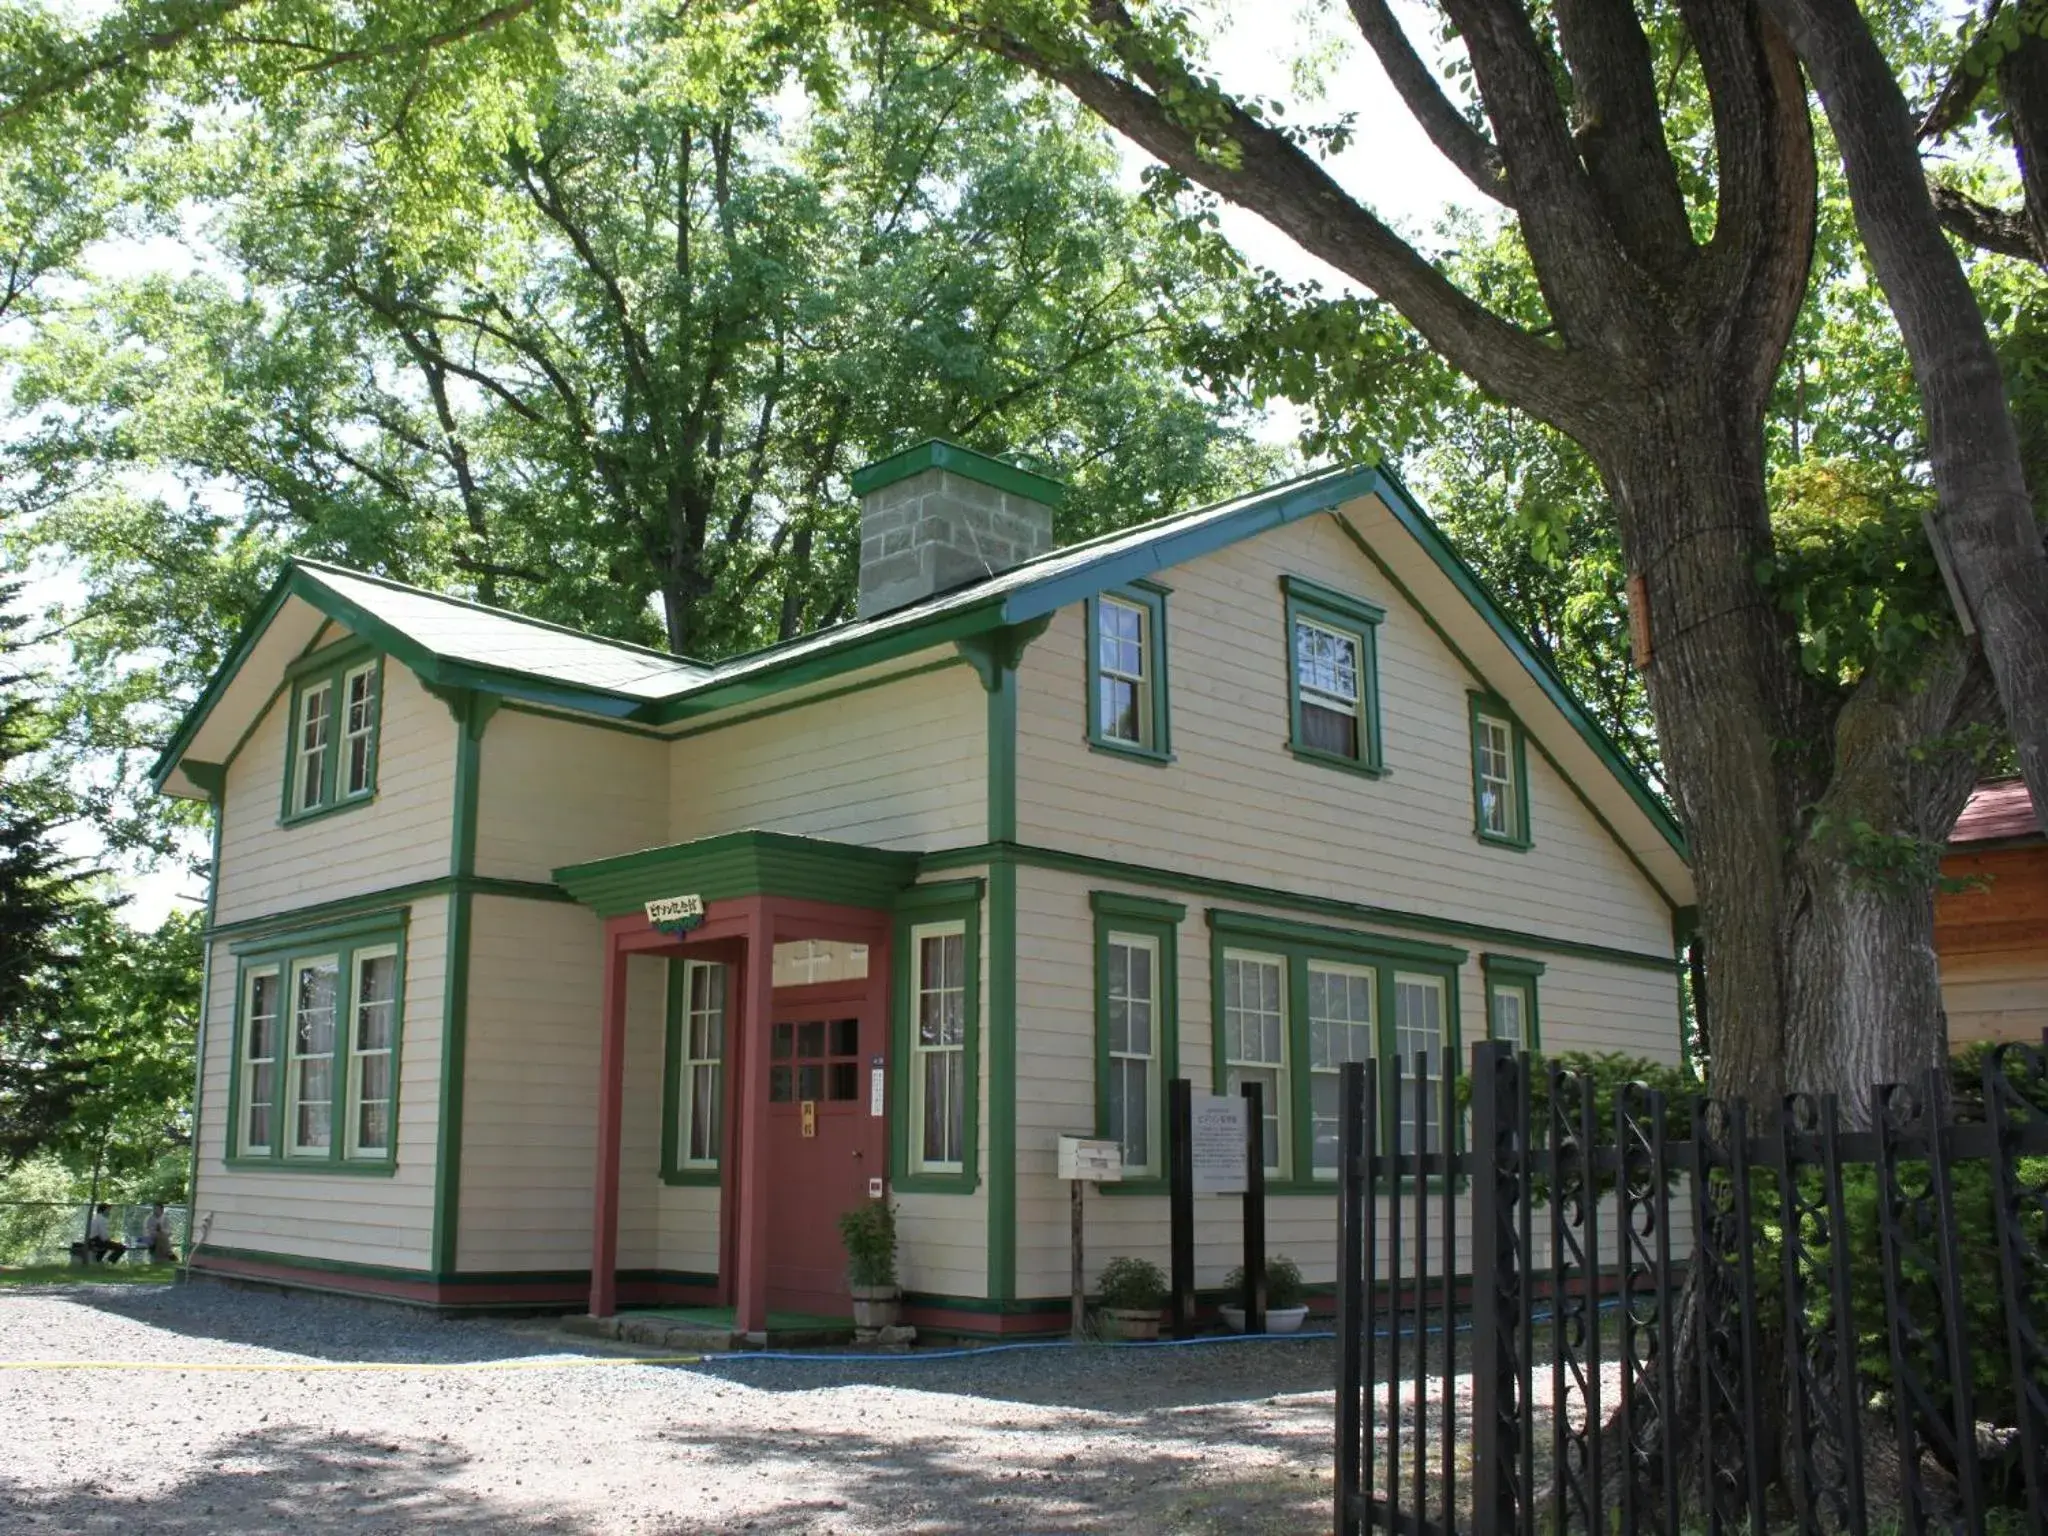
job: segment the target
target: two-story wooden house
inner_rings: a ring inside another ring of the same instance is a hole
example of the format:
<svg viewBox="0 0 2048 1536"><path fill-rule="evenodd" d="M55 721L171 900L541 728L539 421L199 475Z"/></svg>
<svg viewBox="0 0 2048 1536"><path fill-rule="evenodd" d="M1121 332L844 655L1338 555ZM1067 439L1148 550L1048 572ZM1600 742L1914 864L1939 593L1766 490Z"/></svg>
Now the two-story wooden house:
<svg viewBox="0 0 2048 1536"><path fill-rule="evenodd" d="M1162 1110L1167 1080L1265 1084L1272 1246L1330 1278L1335 1068L1365 1055L1424 1055L1436 1074L1482 1035L1675 1059L1681 1030L1673 919L1694 901L1683 841L1665 813L1393 477L1345 468L1061 550L1051 546L1057 484L952 445L931 442L864 471L860 617L826 631L713 665L650 652L310 561L295 561L160 761L161 788L213 802L216 835L194 1205L210 1229L197 1270L450 1307L723 1302L750 1331L774 1308L843 1309L837 1212L886 1189L899 1209L910 1321L989 1333L1060 1324L1068 1274L1068 1197L1054 1175L1059 1132L1119 1138L1128 1172L1099 1252L1166 1256ZM1230 1207L1205 1201L1203 1284L1236 1258Z"/></svg>

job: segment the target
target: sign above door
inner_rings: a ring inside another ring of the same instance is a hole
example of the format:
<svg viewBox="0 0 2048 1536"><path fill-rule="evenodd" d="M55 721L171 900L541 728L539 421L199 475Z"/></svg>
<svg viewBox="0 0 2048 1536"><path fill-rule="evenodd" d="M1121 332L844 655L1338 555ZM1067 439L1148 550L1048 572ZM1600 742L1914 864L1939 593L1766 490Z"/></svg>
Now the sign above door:
<svg viewBox="0 0 2048 1536"><path fill-rule="evenodd" d="M705 916L704 902L700 895L689 894L659 898L645 903L645 913L648 923L660 931L679 934L691 931L703 923Z"/></svg>

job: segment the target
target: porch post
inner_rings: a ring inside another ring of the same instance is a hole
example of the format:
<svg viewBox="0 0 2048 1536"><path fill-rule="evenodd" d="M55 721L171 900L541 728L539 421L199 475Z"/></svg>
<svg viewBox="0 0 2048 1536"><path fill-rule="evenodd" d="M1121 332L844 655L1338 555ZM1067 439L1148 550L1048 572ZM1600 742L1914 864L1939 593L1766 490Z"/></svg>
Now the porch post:
<svg viewBox="0 0 2048 1536"><path fill-rule="evenodd" d="M609 1317L616 1313L616 1287L621 1131L627 995L626 978L627 956L614 934L606 932L603 968L600 1062L597 1103L594 1214L590 1300L590 1314L596 1317Z"/></svg>
<svg viewBox="0 0 2048 1536"><path fill-rule="evenodd" d="M732 1290L736 1332L765 1332L767 1327L768 1199L767 1111L775 933L770 903L758 900L754 905L742 969L741 1049L738 1088L739 1167L734 1192L738 1208L735 1223L735 1282Z"/></svg>

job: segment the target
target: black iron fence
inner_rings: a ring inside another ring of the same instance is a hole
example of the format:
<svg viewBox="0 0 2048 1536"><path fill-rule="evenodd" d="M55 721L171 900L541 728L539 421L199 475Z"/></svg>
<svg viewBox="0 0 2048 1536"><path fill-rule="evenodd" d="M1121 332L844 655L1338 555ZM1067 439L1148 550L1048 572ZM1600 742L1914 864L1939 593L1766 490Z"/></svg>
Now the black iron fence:
<svg viewBox="0 0 2048 1536"><path fill-rule="evenodd" d="M2048 1532L2048 1040L1987 1053L1976 1082L1877 1086L1866 1099L1869 1129L1846 1130L1838 1097L1793 1096L1767 1125L1752 1125L1744 1107L1620 1086L1601 1103L1595 1082L1487 1042L1474 1049L1468 1113L1450 1072L1426 1080L1359 1062L1343 1067L1340 1086L1339 1377L1336 1417L1336 1530L1519 1536L1540 1532L1999 1531Z"/></svg>

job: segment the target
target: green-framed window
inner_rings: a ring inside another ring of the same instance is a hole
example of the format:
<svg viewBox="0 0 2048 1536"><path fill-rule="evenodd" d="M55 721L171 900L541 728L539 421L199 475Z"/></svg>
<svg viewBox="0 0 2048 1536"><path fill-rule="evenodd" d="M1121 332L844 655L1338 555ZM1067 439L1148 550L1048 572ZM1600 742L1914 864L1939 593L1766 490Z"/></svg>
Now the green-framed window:
<svg viewBox="0 0 2048 1536"><path fill-rule="evenodd" d="M1289 748L1297 758L1372 776L1384 772L1375 637L1385 611L1378 606L1294 576L1282 577L1287 641Z"/></svg>
<svg viewBox="0 0 2048 1536"><path fill-rule="evenodd" d="M293 666L282 816L287 822L370 802L375 796L383 689L382 658L360 644L348 643L315 653Z"/></svg>
<svg viewBox="0 0 2048 1536"><path fill-rule="evenodd" d="M662 1179L669 1184L719 1183L724 1131L725 1091L724 1066L728 1033L730 974L725 963L673 958L668 965L663 1089Z"/></svg>
<svg viewBox="0 0 2048 1536"><path fill-rule="evenodd" d="M1264 1086L1268 1187L1281 1193L1327 1191L1338 1172L1339 1074L1344 1063L1373 1057L1381 1061L1383 1146L1411 1149L1418 1093L1431 1093L1429 1151L1443 1149L1440 1100L1444 1072L1457 1061L1460 1048L1457 974L1467 956L1459 949L1213 908L1207 918L1211 929L1215 1084L1232 1094L1254 1078ZM1398 1053L1406 1086L1397 1102L1388 1063ZM1416 1059L1423 1061L1424 1082L1415 1084ZM1452 1126L1453 1146L1462 1133Z"/></svg>
<svg viewBox="0 0 2048 1536"><path fill-rule="evenodd" d="M1478 693L1469 695L1475 832L1483 842L1516 849L1531 847L1526 747L1521 724L1500 700Z"/></svg>
<svg viewBox="0 0 2048 1536"><path fill-rule="evenodd" d="M1124 1180L1102 1188L1130 1192L1165 1187L1165 1086L1178 1072L1177 926L1187 910L1181 904L1098 890L1089 897L1095 920L1096 1070L1096 1135L1119 1142L1123 1150Z"/></svg>
<svg viewBox="0 0 2048 1536"><path fill-rule="evenodd" d="M402 914L384 914L352 923L293 935L267 936L237 945L238 985L230 1096L228 1160L232 1166L314 1172L389 1173L396 1167L400 1055L403 1019L405 922Z"/></svg>
<svg viewBox="0 0 2048 1536"><path fill-rule="evenodd" d="M896 1111L891 1115L892 1183L903 1192L971 1192L977 1186L980 1016L981 881L974 879L915 886L897 898L892 996Z"/></svg>
<svg viewBox="0 0 2048 1536"><path fill-rule="evenodd" d="M1172 759L1167 654L1166 588L1146 581L1095 594L1085 605L1087 632L1087 739L1092 747L1158 762Z"/></svg>
<svg viewBox="0 0 2048 1536"><path fill-rule="evenodd" d="M1538 979L1545 970L1544 962L1490 953L1482 955L1482 969L1485 981L1490 1039L1508 1043L1521 1050L1536 1051L1541 1049L1540 1012L1538 1004Z"/></svg>

